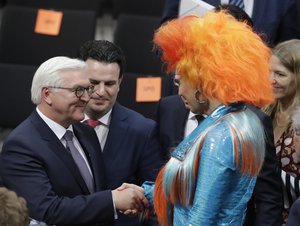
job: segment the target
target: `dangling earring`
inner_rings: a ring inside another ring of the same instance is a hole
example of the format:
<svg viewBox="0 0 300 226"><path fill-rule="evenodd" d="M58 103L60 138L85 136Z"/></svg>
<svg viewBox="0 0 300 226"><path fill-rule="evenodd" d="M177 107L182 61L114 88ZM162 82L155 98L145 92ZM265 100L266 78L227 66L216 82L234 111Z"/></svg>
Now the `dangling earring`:
<svg viewBox="0 0 300 226"><path fill-rule="evenodd" d="M207 100L199 100L200 92L199 90L196 90L194 96L195 94L195 98L199 104L207 104Z"/></svg>

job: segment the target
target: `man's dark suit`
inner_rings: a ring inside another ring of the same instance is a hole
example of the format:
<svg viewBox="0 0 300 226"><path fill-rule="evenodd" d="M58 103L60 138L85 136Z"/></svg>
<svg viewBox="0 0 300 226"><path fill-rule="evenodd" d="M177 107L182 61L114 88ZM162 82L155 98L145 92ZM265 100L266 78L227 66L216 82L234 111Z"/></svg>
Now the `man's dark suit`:
<svg viewBox="0 0 300 226"><path fill-rule="evenodd" d="M114 210L112 198L112 194L110 190L90 194L86 185L74 161L61 142L54 133L35 111L31 115L14 130L13 130L4 143L1 155L0 167L0 173L3 179L4 185L26 199L29 209L31 217L37 220L46 222L49 225L94 225L98 222L103 223L101 225L111 225L114 218ZM95 148L100 146L96 135L92 128L79 122L78 124L73 125L74 133L85 152L94 176L95 190L100 191L106 189L101 151Z"/></svg>
<svg viewBox="0 0 300 226"><path fill-rule="evenodd" d="M112 112L108 136L104 147L103 154L107 175L107 184L109 188L114 189L120 186L124 182L140 185L146 180L155 181L156 175L162 164L162 156L161 148L159 144L154 121L146 118L140 114L136 112L124 107L118 103L115 103ZM127 217L123 215L119 214L119 218L121 222L116 221L115 225L125 226L126 225L138 225L137 218Z"/></svg>
<svg viewBox="0 0 300 226"><path fill-rule="evenodd" d="M255 30L259 33L265 33L268 39L271 44L276 44L282 41L291 39L295 38L300 39L300 25L297 16L297 9L296 0L254 0L254 4L252 18ZM166 0L164 11L163 13L162 22L166 21L173 18L177 18L179 9L180 0ZM220 5L220 0L203 0L206 2L214 6Z"/></svg>
<svg viewBox="0 0 300 226"><path fill-rule="evenodd" d="M298 198L293 204L289 212L288 220L286 226L299 226L300 220L300 198Z"/></svg>
<svg viewBox="0 0 300 226"><path fill-rule="evenodd" d="M275 154L275 150L273 142L273 134L272 123L269 117L268 117L258 109L250 106L247 106L259 117L265 128L267 139L265 161L258 177L253 196L252 197L248 204L247 217L246 215L245 225L254 226L270 226L281 225L281 218L283 202L281 189L280 174ZM173 95L161 99L158 105L156 116L160 140L163 149L167 151L177 146L184 136L184 130L188 114L188 111L185 107L179 95ZM256 206L256 211L254 208L254 203ZM170 155L166 152L166 156Z"/></svg>

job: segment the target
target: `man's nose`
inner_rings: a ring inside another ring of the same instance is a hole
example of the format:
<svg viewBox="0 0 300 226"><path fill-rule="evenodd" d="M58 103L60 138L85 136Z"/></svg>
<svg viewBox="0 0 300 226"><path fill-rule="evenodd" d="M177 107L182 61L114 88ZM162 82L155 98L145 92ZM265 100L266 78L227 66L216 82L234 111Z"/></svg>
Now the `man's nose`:
<svg viewBox="0 0 300 226"><path fill-rule="evenodd" d="M105 90L105 84L102 82L100 82L96 90L96 93L100 95L104 94Z"/></svg>
<svg viewBox="0 0 300 226"><path fill-rule="evenodd" d="M90 96L87 91L88 90L84 90L84 92L82 96L81 95L80 100L87 102L90 100Z"/></svg>

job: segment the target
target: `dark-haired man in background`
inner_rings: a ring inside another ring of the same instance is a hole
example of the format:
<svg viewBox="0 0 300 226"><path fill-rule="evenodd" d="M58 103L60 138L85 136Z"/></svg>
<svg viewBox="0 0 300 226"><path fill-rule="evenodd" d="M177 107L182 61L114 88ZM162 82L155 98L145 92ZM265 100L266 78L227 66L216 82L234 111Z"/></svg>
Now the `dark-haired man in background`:
<svg viewBox="0 0 300 226"><path fill-rule="evenodd" d="M80 58L84 60L87 64L90 83L95 86L95 91L92 95L85 112L86 114L85 121L95 128L103 153L104 162L108 187L112 189L119 187L124 182L133 183L140 186L145 180L155 180L157 172L162 164L161 149L156 132L156 125L154 121L146 118L140 114L121 105L116 101L122 80L125 60L122 52L120 48L111 42L104 40L92 40L83 44L80 50ZM115 225L126 226L132 226L139 225L138 217L129 217L119 213ZM147 225L155 225L156 221L149 220Z"/></svg>

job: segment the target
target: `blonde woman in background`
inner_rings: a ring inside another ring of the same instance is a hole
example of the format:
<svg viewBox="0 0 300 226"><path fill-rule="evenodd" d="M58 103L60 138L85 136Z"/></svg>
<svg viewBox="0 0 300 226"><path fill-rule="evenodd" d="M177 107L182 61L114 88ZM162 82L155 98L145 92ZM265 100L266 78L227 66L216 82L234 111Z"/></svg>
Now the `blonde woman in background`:
<svg viewBox="0 0 300 226"><path fill-rule="evenodd" d="M272 52L273 54L271 58L271 79L274 93L276 100L274 103L265 108L266 113L271 116L273 123L276 152L277 157L280 163L282 180L283 184L284 206L283 217L285 223L287 219L290 207L300 194L299 190L300 170L300 159L295 152L294 139L294 130L292 124L292 115L296 107L300 102L300 40L293 39L288 41L283 42L274 47Z"/></svg>

